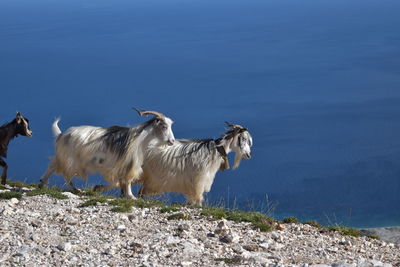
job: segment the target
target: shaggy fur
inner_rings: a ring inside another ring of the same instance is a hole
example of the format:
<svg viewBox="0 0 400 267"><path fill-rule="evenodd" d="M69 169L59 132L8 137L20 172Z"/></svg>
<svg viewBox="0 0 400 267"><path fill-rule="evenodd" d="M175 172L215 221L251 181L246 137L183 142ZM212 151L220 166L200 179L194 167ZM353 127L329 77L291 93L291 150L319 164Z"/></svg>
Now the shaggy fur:
<svg viewBox="0 0 400 267"><path fill-rule="evenodd" d="M72 177L79 176L86 179L89 174L97 173L101 174L110 185L95 187L99 190L106 190L120 186L126 198L134 198L131 189L131 183L138 179L142 172L143 156L146 149L150 145L156 147L164 145L168 142L173 143L174 137L171 128L172 120L166 117L160 118L156 117L146 122L131 128L115 126L107 128L88 126L71 127L66 132L62 133L58 126L58 119L53 124L53 132L56 138L55 148L56 152L49 165L48 169L41 179L40 187L42 187L47 184L48 179L53 172L63 176L66 182L75 190L77 190L71 181Z"/></svg>
<svg viewBox="0 0 400 267"><path fill-rule="evenodd" d="M210 191L214 179L217 172L225 162L227 154L232 151L236 152L234 168L238 167L242 157L250 158L250 148L252 144L252 139L248 131L244 131L230 130L217 140L209 139L192 140L180 139L172 146L168 147L150 147L146 154L143 169L143 173L141 178L142 186L140 190L140 195L155 194L166 192L172 192L184 194L189 202L196 205L201 205L203 200L203 194ZM218 150L218 146L222 146L226 153L224 157Z"/></svg>

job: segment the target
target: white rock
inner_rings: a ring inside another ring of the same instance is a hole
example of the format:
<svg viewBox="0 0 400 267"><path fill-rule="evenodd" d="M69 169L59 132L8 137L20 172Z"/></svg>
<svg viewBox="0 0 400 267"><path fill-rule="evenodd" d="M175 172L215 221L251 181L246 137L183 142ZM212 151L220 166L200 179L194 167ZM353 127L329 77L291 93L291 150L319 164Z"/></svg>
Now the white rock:
<svg viewBox="0 0 400 267"><path fill-rule="evenodd" d="M126 226L122 224L120 225L119 225L115 228L120 231L121 231L121 232L126 230Z"/></svg>
<svg viewBox="0 0 400 267"><path fill-rule="evenodd" d="M166 245L172 245L180 243L180 239L176 238L172 236L168 236L166 243Z"/></svg>
<svg viewBox="0 0 400 267"><path fill-rule="evenodd" d="M80 197L70 192L63 192L60 194L64 194L62 195L66 196L71 199L79 199Z"/></svg>
<svg viewBox="0 0 400 267"><path fill-rule="evenodd" d="M16 198L11 198L9 201L9 202L11 205L15 205L19 203L19 200Z"/></svg>

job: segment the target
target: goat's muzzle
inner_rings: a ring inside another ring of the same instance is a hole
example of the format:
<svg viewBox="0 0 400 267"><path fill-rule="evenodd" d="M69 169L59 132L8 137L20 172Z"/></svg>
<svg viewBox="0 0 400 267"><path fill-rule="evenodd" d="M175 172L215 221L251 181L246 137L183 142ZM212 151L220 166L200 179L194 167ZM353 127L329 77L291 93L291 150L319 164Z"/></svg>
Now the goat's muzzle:
<svg viewBox="0 0 400 267"><path fill-rule="evenodd" d="M173 139L171 139L167 141L168 145L172 146L175 142L175 140Z"/></svg>
<svg viewBox="0 0 400 267"><path fill-rule="evenodd" d="M250 159L251 157L251 153L249 152L247 153L245 153L244 156L246 159Z"/></svg>

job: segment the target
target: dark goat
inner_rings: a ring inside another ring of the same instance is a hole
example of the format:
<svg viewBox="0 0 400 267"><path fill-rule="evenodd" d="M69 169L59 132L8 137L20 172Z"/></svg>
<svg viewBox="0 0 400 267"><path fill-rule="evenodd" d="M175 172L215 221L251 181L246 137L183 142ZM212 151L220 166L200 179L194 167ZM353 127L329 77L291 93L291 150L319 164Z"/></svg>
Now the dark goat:
<svg viewBox="0 0 400 267"><path fill-rule="evenodd" d="M0 127L0 165L3 169L1 179L1 184L6 184L7 172L8 164L1 158L6 158L7 156L8 145L11 140L19 134L25 136L32 137L32 132L29 127L29 120L23 117L20 112L17 112L16 117L14 120L1 126Z"/></svg>

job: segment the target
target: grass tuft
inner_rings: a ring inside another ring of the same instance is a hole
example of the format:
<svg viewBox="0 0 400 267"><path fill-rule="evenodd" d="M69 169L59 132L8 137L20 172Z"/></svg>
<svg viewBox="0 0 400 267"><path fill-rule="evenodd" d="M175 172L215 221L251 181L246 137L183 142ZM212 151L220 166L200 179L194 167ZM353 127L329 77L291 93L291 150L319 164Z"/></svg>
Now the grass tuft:
<svg viewBox="0 0 400 267"><path fill-rule="evenodd" d="M225 218L225 219L237 222L248 222L252 224L254 228L258 229L263 232L270 231L274 229L275 220L261 213L257 212L247 212L235 210L233 211L228 211L222 208L212 207L206 207L201 211L201 215L211 217L214 219L220 219Z"/></svg>
<svg viewBox="0 0 400 267"><path fill-rule="evenodd" d="M304 222L304 224L307 224L313 226L317 228L321 228L321 226L317 221L313 220L309 221Z"/></svg>
<svg viewBox="0 0 400 267"><path fill-rule="evenodd" d="M111 211L116 212L130 212L132 207L135 205L135 200L133 200L122 198L117 198L115 199L110 201L109 204L116 207L111 209Z"/></svg>
<svg viewBox="0 0 400 267"><path fill-rule="evenodd" d="M15 198L20 199L22 198L22 194L17 192L2 192L4 193L0 193L0 199L10 199Z"/></svg>
<svg viewBox="0 0 400 267"><path fill-rule="evenodd" d="M68 196L62 194L62 190L56 187L48 187L50 188L35 189L26 193L27 196L29 196L45 195L58 199L68 199Z"/></svg>
<svg viewBox="0 0 400 267"><path fill-rule="evenodd" d="M145 200L140 198L135 200L130 200L133 201L133 206L140 208L146 208L159 207L163 207L166 205L162 202L157 200Z"/></svg>
<svg viewBox="0 0 400 267"><path fill-rule="evenodd" d="M174 214L173 214L167 217L168 220L190 220L191 218L191 216L187 214L180 213L176 213Z"/></svg>
<svg viewBox="0 0 400 267"><path fill-rule="evenodd" d="M287 224L292 223L299 223L299 221L296 217L292 216L288 217L287 217L282 220L282 222Z"/></svg>
<svg viewBox="0 0 400 267"><path fill-rule="evenodd" d="M9 188L4 187L6 186L0 185L0 190L4 190Z"/></svg>
<svg viewBox="0 0 400 267"><path fill-rule="evenodd" d="M13 187L23 188L23 187L27 188L32 187L36 188L39 187L35 184L27 184L22 182L16 181L7 181L7 184Z"/></svg>
<svg viewBox="0 0 400 267"><path fill-rule="evenodd" d="M104 196L102 197L94 197L87 200L83 203L78 206L81 207L96 206L97 204L98 203L106 203L108 199Z"/></svg>
<svg viewBox="0 0 400 267"><path fill-rule="evenodd" d="M217 207L213 207L209 206L203 208L200 214L207 217L212 217L212 218L217 220L219 219L226 218L227 216L227 212L225 209Z"/></svg>
<svg viewBox="0 0 400 267"><path fill-rule="evenodd" d="M327 228L329 229L327 230L332 231L336 231L341 233L341 234L350 236L357 237L361 236L361 234L359 230L353 228L342 226L331 226Z"/></svg>
<svg viewBox="0 0 400 267"><path fill-rule="evenodd" d="M378 235L374 234L369 234L366 236L372 239L379 240L380 240L380 237Z"/></svg>
<svg viewBox="0 0 400 267"><path fill-rule="evenodd" d="M170 206L166 206L164 207L163 207L160 209L160 213L166 213L175 212L179 211L179 208L178 207Z"/></svg>

